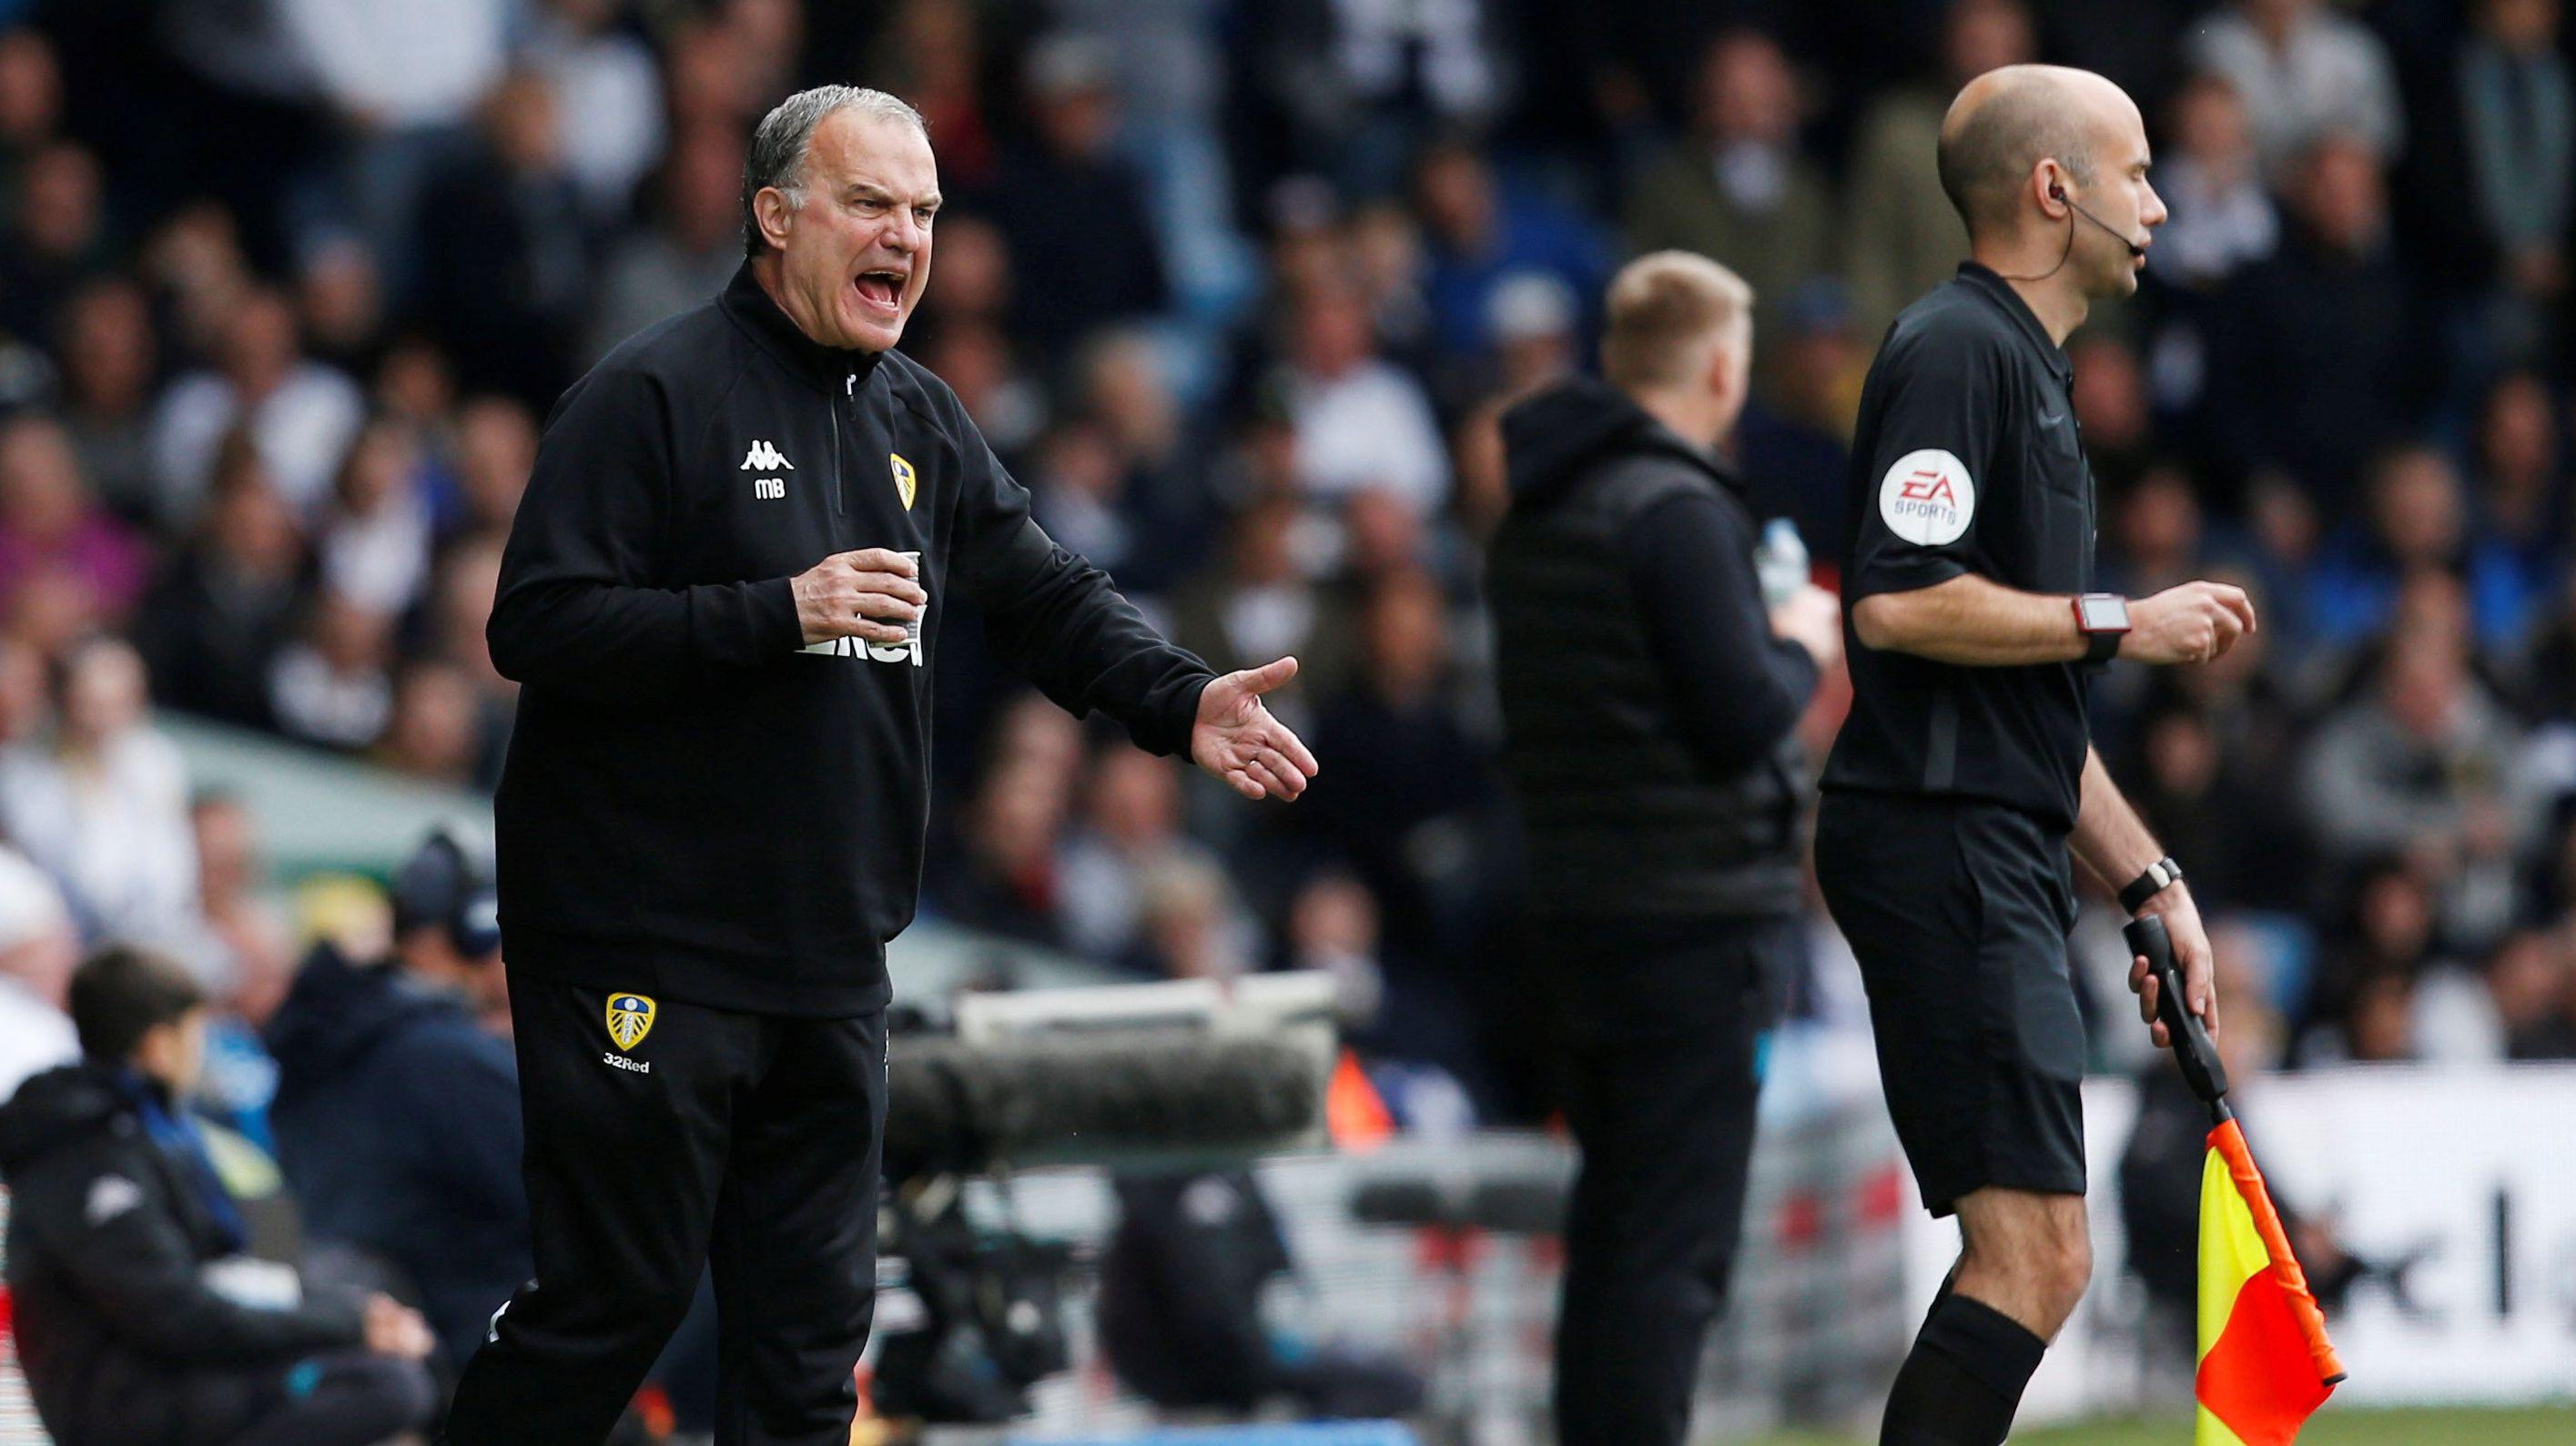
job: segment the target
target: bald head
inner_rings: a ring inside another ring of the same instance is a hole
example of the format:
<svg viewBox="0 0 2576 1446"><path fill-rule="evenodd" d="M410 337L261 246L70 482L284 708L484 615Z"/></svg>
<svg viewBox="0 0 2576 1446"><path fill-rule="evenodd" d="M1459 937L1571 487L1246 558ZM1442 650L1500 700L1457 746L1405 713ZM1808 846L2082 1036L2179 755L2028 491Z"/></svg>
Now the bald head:
<svg viewBox="0 0 2576 1446"><path fill-rule="evenodd" d="M2144 135L2136 106L2119 87L2095 73L2064 67L2029 64L2006 66L1983 73L1963 87L1947 113L1939 135L1937 162L1941 185L1974 236L2009 227L2018 213L2021 193L2041 159L2054 158L2078 184L2090 181L2105 153L2130 132Z"/></svg>

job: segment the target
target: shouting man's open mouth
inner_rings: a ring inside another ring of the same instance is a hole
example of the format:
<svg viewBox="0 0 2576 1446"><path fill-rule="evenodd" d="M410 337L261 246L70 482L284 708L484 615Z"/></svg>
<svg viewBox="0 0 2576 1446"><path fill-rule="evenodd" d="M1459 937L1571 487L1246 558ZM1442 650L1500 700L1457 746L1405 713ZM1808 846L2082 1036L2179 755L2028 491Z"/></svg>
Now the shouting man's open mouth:
<svg viewBox="0 0 2576 1446"><path fill-rule="evenodd" d="M870 311L891 319L899 315L903 291L908 278L902 272L886 269L873 269L859 273L853 284L862 301Z"/></svg>

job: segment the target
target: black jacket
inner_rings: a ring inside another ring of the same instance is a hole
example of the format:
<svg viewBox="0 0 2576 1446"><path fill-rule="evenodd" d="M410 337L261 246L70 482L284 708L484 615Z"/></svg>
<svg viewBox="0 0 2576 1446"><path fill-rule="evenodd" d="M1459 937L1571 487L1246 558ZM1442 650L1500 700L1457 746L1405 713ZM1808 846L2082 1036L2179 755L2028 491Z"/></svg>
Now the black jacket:
<svg viewBox="0 0 2576 1446"><path fill-rule="evenodd" d="M451 1366L460 1366L484 1338L489 1316L530 1274L529 1223L520 1167L521 1133L516 1067L511 1044L481 1028L459 997L410 985L390 966L354 967L326 944L310 955L265 1033L280 1075L270 1117L281 1165L301 1206L306 1233L362 1247L402 1268Z"/></svg>
<svg viewBox="0 0 2576 1446"><path fill-rule="evenodd" d="M222 1439L275 1397L276 1379L294 1360L361 1340L356 1303L311 1301L294 1309L262 1309L238 1303L210 1286L201 1272L230 1250L225 1232L177 1163L148 1135L130 1098L98 1066L76 1063L32 1077L0 1111L0 1172L11 1192L6 1259L19 1353L40 1414L60 1446L137 1446Z"/></svg>
<svg viewBox="0 0 2576 1446"><path fill-rule="evenodd" d="M1103 708L1153 752L1183 752L1208 668L1158 636L1099 572L1052 543L948 386L905 356L828 350L803 336L744 268L718 301L648 329L612 352L556 405L512 531L488 635L496 667L525 685L497 803L499 891L510 968L571 983L670 995L717 1008L822 1016L866 1013L888 999L882 946L913 917L927 815L930 673L950 597L974 601L993 649L1075 714ZM832 553L869 547L920 551L929 605L918 646L803 646L789 580Z"/></svg>
<svg viewBox="0 0 2576 1446"><path fill-rule="evenodd" d="M1497 677L1506 729L1505 759L1529 836L1532 908L1544 913L1638 917L1756 917L1796 910L1803 763L1793 730L1817 679L1806 651L1772 636L1754 568L1755 529L1732 477L1609 386L1578 379L1528 399L1503 417L1512 504L1492 543L1486 576L1496 633Z"/></svg>

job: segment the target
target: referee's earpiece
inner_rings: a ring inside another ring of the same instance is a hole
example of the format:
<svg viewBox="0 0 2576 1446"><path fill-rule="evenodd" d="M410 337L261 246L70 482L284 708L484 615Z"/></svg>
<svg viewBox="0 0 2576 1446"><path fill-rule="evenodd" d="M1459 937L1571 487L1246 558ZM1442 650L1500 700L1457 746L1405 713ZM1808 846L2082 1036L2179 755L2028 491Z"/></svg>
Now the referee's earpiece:
<svg viewBox="0 0 2576 1446"><path fill-rule="evenodd" d="M2049 189L2050 198L2063 202L2077 215L2114 237L2126 248L2133 257L2141 257L2145 255L2146 248L2122 232L2101 221L2086 209L2066 196L2061 184L2052 183Z"/></svg>
<svg viewBox="0 0 2576 1446"><path fill-rule="evenodd" d="M2074 217L2079 216L2117 239L2129 252L2133 258L2144 257L2146 247L2105 223L2066 195L2062 184L2053 181L2048 188L2048 197L2067 205L2071 212L2065 246L2057 263L2046 272L2029 276L2004 276L2004 280L2031 282L2046 280L2062 269L2071 253L2075 235Z"/></svg>

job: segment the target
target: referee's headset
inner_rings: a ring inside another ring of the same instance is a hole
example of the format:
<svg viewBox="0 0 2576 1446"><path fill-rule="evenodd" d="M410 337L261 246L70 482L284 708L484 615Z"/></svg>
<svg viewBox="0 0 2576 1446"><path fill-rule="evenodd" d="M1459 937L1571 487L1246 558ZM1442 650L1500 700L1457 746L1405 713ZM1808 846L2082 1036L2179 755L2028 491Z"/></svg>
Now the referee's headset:
<svg viewBox="0 0 2576 1446"><path fill-rule="evenodd" d="M2125 233L2103 221L2084 207L2067 196L2062 185L2052 182L2049 188L2050 197L2067 205L2071 211L2066 245L2058 262L2046 272L2027 276L2004 276L2004 280L2032 282L2046 280L2062 269L2071 253L2075 232L2074 217L2078 216L2110 235L2124 246L2133 258L2144 257L2146 250L2145 245L2132 239Z"/></svg>
<svg viewBox="0 0 2576 1446"><path fill-rule="evenodd" d="M2102 221L2079 203L2066 196L2062 185L2051 183L2050 192L2051 197L2068 205L2074 213L2120 241L2133 257L2142 257L2147 249L2144 245L2131 239L2127 234Z"/></svg>

